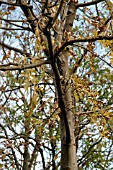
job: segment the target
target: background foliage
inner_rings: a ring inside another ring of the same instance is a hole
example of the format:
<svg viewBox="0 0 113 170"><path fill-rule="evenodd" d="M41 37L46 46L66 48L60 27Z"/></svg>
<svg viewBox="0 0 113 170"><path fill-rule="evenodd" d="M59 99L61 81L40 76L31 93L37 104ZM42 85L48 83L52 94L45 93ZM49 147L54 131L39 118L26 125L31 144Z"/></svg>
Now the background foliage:
<svg viewBox="0 0 113 170"><path fill-rule="evenodd" d="M22 4L15 1L5 0L7 1L0 1L0 29L1 38L0 43L1 46L0 51L0 79L1 83L0 88L0 153L0 168L11 170L12 169L23 169L23 165L29 163L29 169L37 167L41 169L50 169L55 167L57 170L60 166L60 143L59 122L60 110L58 106L58 102L56 97L54 79L50 64L48 61L48 55L46 49L48 45L46 40L41 42L39 35L40 34L40 30L35 30L35 34L32 30L30 23L26 18L22 10ZM105 170L113 168L113 112L113 46L113 39L102 38L102 37L113 36L113 30L112 9L113 5L111 1L94 1L81 1L78 1L77 11L73 26L73 31L71 35L65 32L64 36L68 34L68 42L75 39L79 40L68 46L69 54L69 67L71 86L72 96L74 105L75 121L75 141L76 139L78 165L80 169L86 170L90 169ZM39 20L40 28L42 30L43 22L46 26L49 17L54 17L59 7L60 1L48 1L48 10L44 17L42 14L44 7L44 1L39 1L31 0L30 3L33 12ZM60 30L56 30L56 25L60 23L61 20L59 16L51 29L51 37L54 50L60 49L60 43L56 41L54 34ZM97 39L98 41L93 40L93 38L98 37L99 35L101 40ZM66 5L70 2L65 1ZM87 39L92 36L91 40Z"/></svg>

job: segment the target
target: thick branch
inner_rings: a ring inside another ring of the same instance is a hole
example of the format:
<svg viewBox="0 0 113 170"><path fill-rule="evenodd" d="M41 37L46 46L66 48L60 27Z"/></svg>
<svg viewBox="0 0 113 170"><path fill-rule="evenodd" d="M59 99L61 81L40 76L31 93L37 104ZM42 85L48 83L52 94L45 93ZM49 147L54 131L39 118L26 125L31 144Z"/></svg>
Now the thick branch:
<svg viewBox="0 0 113 170"><path fill-rule="evenodd" d="M0 17L0 20L2 20L9 23L12 22L26 22L26 20L10 20Z"/></svg>
<svg viewBox="0 0 113 170"><path fill-rule="evenodd" d="M20 0L21 4L24 5L25 3L25 6L20 6L26 17L29 23L30 24L33 31L35 34L35 30L37 27L37 19L33 11L33 7L31 5L29 9L27 6L27 3L22 1L23 0Z"/></svg>
<svg viewBox="0 0 113 170"><path fill-rule="evenodd" d="M61 0L59 7L53 19L52 24L54 24L58 16L59 15L63 5L63 0Z"/></svg>
<svg viewBox="0 0 113 170"><path fill-rule="evenodd" d="M11 67L7 67L0 65L0 70L2 71L6 71L11 70L9 71L18 70L23 70L27 69L34 68L38 67L44 64L48 64L50 62L47 60L43 61L41 61L35 64L30 64L15 66Z"/></svg>
<svg viewBox="0 0 113 170"><path fill-rule="evenodd" d="M31 58L33 56L31 54L24 51L20 49L13 47L11 47L11 46L4 43L5 42L0 42L0 45L3 47L8 48L6 49L12 50L19 53L23 55L27 55L25 56Z"/></svg>
<svg viewBox="0 0 113 170"><path fill-rule="evenodd" d="M55 62L55 59L54 54L52 49L53 49L52 43L51 36L49 31L45 30L45 36L47 37L49 49L49 53L51 61L51 64L56 77L57 83L58 92L59 98L59 104L61 111L63 114L66 128L67 136L70 136L70 132L68 122L66 115L67 115L65 104L63 97L63 92L61 86L61 81L59 71L57 66ZM67 139L70 140L70 139L71 138Z"/></svg>
<svg viewBox="0 0 113 170"><path fill-rule="evenodd" d="M24 4L16 3L7 2L0 0L0 5L3 4L14 6L22 7L26 7L30 8L32 7L28 4Z"/></svg>
<svg viewBox="0 0 113 170"><path fill-rule="evenodd" d="M56 57L61 53L59 52L62 52L67 46L72 45L75 43L82 42L93 42L99 40L113 40L113 36L98 36L96 37L91 37L81 38L77 38L73 40L67 41L61 46L55 54L55 58Z"/></svg>

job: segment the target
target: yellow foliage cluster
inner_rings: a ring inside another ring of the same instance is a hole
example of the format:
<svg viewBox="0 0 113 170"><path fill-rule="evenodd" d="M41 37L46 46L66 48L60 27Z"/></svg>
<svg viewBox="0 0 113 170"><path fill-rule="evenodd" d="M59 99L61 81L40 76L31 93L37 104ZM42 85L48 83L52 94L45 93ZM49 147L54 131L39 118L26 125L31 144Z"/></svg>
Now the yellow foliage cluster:
<svg viewBox="0 0 113 170"><path fill-rule="evenodd" d="M113 115L112 115L113 113L110 111L111 107L103 108L102 107L101 102L103 101L98 100L98 96L99 96L98 92L94 90L91 90L90 85L91 87L91 82L89 82L83 79L78 78L80 77L73 76L72 78L73 82L73 86L74 96L76 103L80 104L80 102L81 100L83 105L83 101L85 102L84 104L88 110L85 112L83 111L82 113L82 107L81 110L78 110L80 115L82 115L79 117L87 117L87 119L89 119L91 123L96 124L100 133L101 138L102 137L106 137L109 138L109 132L108 123L111 128L113 127L111 123L111 119ZM77 106L76 107L77 109Z"/></svg>

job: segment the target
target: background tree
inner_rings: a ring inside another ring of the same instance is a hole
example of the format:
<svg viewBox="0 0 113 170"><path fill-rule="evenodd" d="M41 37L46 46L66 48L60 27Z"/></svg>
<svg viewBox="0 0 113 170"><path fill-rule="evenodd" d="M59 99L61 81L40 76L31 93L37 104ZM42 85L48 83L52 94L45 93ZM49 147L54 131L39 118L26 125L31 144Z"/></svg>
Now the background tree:
<svg viewBox="0 0 113 170"><path fill-rule="evenodd" d="M24 170L39 169L68 169L72 170L83 169L105 169L112 168L113 155L112 154L113 149L112 142L113 125L112 121L113 117L113 89L113 77L112 73L113 53L112 46L113 42L112 9L112 2L103 0L86 1L68 0L70 1L58 0L54 1L48 0L33 0L29 1L25 0L13 1L8 0L4 1L0 0L0 6L1 10L0 15L1 40L0 43L1 47L0 51L1 57L0 63L1 85L0 89L1 91L0 134L0 153L1 155L0 168Z"/></svg>

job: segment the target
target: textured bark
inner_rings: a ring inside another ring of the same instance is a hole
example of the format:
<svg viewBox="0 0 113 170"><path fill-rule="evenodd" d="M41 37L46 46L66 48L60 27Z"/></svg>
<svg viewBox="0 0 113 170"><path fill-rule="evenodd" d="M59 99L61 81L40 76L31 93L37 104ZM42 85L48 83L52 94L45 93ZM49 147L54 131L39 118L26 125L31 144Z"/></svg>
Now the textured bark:
<svg viewBox="0 0 113 170"><path fill-rule="evenodd" d="M60 74L61 92L58 90L59 105L61 109L61 120L60 124L61 130L61 170L76 170L78 169L77 165L76 150L75 141L74 130L73 132L74 126L74 120L73 107L71 95L70 82L69 78L68 65L68 59L69 53L68 55L68 50L65 49L60 56L59 54L57 62L59 72ZM64 36L62 39L63 42L67 41L67 40L71 34L72 30L73 22L75 17L76 9L76 5L77 1L70 1L68 5L68 10L67 12L66 19L64 27Z"/></svg>
<svg viewBox="0 0 113 170"><path fill-rule="evenodd" d="M64 49L61 54L60 54L55 57L54 51L54 47L52 45L51 34L50 29L47 29L52 26L50 26L52 21L50 20L47 25L43 31L43 32L46 37L48 42L48 46L49 58L51 62L51 64L55 77L56 85L58 96L59 106L61 110L61 116L60 114L61 122L60 120L61 136L61 170L78 170L77 164L76 151L75 141L74 130L74 121L73 106L72 102L69 76L68 67L68 58L69 54L68 53L68 49ZM61 22L60 29L57 27L58 29L56 30L60 31L60 35L59 32L56 37L56 43L57 41L60 47L62 43L66 42L71 34L72 30L73 22L75 17L77 0L71 0L67 3L61 0L61 4L62 8L58 11L60 11ZM35 17L33 14L32 9L26 8L22 8L22 9L30 24L32 28L34 33L37 28L37 20L36 22ZM33 21L35 22L30 22Z"/></svg>

